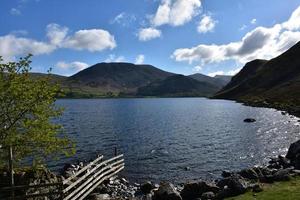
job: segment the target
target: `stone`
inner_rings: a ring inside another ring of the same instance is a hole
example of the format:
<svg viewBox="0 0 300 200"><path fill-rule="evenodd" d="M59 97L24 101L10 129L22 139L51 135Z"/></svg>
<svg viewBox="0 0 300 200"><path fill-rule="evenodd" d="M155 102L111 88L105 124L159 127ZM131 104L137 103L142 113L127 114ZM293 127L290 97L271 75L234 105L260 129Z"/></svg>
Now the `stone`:
<svg viewBox="0 0 300 200"><path fill-rule="evenodd" d="M221 180L217 183L217 186L221 188L226 188L226 189L222 191L221 197L223 198L228 197L239 195L245 193L247 189L247 182L240 176L238 175L230 177L226 178L225 178ZM224 195L226 196L223 196Z"/></svg>
<svg viewBox="0 0 300 200"><path fill-rule="evenodd" d="M281 170L280 170L273 175L273 180L276 181L289 181L291 178L290 174L289 174L291 170L292 169L283 169Z"/></svg>
<svg viewBox="0 0 300 200"><path fill-rule="evenodd" d="M216 197L215 193L211 192L206 192L201 195L201 200L211 200L215 198Z"/></svg>
<svg viewBox="0 0 300 200"><path fill-rule="evenodd" d="M244 178L251 180L258 180L259 176L258 175L255 171L255 170L251 168L249 169L244 169L237 173L240 175Z"/></svg>
<svg viewBox="0 0 300 200"><path fill-rule="evenodd" d="M262 187L258 184L256 184L252 187L252 191L256 193L262 192L263 191Z"/></svg>
<svg viewBox="0 0 300 200"><path fill-rule="evenodd" d="M146 182L140 186L141 191L145 194L146 194L150 193L153 188L154 188L153 184L149 181Z"/></svg>
<svg viewBox="0 0 300 200"><path fill-rule="evenodd" d="M182 199L179 193L176 191L174 186L173 185L173 184L166 182L162 182L158 190L154 192L153 200L182 200Z"/></svg>
<svg viewBox="0 0 300 200"><path fill-rule="evenodd" d="M110 200L111 199L109 195L107 194L91 194L90 197L91 200Z"/></svg>
<svg viewBox="0 0 300 200"><path fill-rule="evenodd" d="M208 183L204 181L199 181L201 182L190 182L185 184L183 190L181 191L181 195L184 200L199 198L201 197L203 193L208 192L212 192L217 193L220 189L216 185L212 183Z"/></svg>
<svg viewBox="0 0 300 200"><path fill-rule="evenodd" d="M230 172L225 170L223 171L222 172L221 176L225 178L229 177L233 174Z"/></svg>
<svg viewBox="0 0 300 200"><path fill-rule="evenodd" d="M251 118L248 118L244 119L244 122L248 123L252 123L256 121L255 119Z"/></svg>
<svg viewBox="0 0 300 200"><path fill-rule="evenodd" d="M291 144L289 148L287 153L286 158L292 161L295 159L298 154L300 154L300 140L298 140L298 141Z"/></svg>

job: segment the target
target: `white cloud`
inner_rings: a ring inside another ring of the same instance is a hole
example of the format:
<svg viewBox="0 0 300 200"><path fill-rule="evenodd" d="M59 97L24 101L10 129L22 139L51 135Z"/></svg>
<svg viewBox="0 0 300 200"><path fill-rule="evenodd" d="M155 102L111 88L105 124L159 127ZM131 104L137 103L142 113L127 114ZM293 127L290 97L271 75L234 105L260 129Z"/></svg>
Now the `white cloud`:
<svg viewBox="0 0 300 200"><path fill-rule="evenodd" d="M25 55L30 53L34 55L47 54L48 54L55 50L55 47L52 45L44 42L40 42L35 40L21 37L16 37L15 35L9 34L10 35L0 36L0 56L3 56L4 61L10 61L16 58L14 57L16 56Z"/></svg>
<svg viewBox="0 0 300 200"><path fill-rule="evenodd" d="M141 54L137 56L135 60L135 64L143 64L145 59L145 56Z"/></svg>
<svg viewBox="0 0 300 200"><path fill-rule="evenodd" d="M161 31L157 29L153 28L149 27L151 28L144 28L139 30L138 37L140 41L147 41L152 39L161 37Z"/></svg>
<svg viewBox="0 0 300 200"><path fill-rule="evenodd" d="M218 71L210 73L209 72L208 76L215 77L217 75L223 75L226 73L223 71Z"/></svg>
<svg viewBox="0 0 300 200"><path fill-rule="evenodd" d="M16 8L12 8L10 11L11 16L12 15L16 15L15 16L21 15L21 11L20 10Z"/></svg>
<svg viewBox="0 0 300 200"><path fill-rule="evenodd" d="M119 24L125 27L129 26L129 25L135 21L136 21L136 16L132 14L128 14L128 13L123 12L119 14L118 14L114 19L109 22L112 24Z"/></svg>
<svg viewBox="0 0 300 200"><path fill-rule="evenodd" d="M240 66L239 68L225 72L220 70L221 71L217 71L209 73L208 76L215 77L217 75L226 75L233 76L237 74L242 68Z"/></svg>
<svg viewBox="0 0 300 200"><path fill-rule="evenodd" d="M100 29L91 29L89 30L80 30L78 31L72 36L67 37L63 43L63 47L79 50L87 50L93 52L97 51L101 51L105 49L112 49L116 47L116 43L114 37L108 31Z"/></svg>
<svg viewBox="0 0 300 200"><path fill-rule="evenodd" d="M168 24L174 26L180 26L188 22L195 16L199 13L199 9L201 6L201 1L199 0L161 0L161 2L154 16L153 16L151 21L154 26L160 26L166 24Z"/></svg>
<svg viewBox="0 0 300 200"><path fill-rule="evenodd" d="M184 48L176 49L173 53L171 57L177 61L186 61L190 63L196 62L202 65L210 63L216 63L221 62L227 60L235 60L243 64L254 59L269 59L274 57L282 53L295 44L300 40L300 6L293 13L289 20L281 24L277 24L272 27L258 27L251 31L246 34L240 41L220 45L210 44L212 45L200 44L197 46L189 48Z"/></svg>
<svg viewBox="0 0 300 200"><path fill-rule="evenodd" d="M108 62L106 63L113 62L124 62L126 60L124 56L117 56L113 54L110 54L106 60L103 62Z"/></svg>
<svg viewBox="0 0 300 200"><path fill-rule="evenodd" d="M49 24L46 29L47 31L46 35L49 41L38 41L34 39L22 37L18 37L14 34L10 34L2 36L0 36L0 56L2 56L5 61L9 61L15 59L16 56L22 56L29 53L35 55L48 54L59 48L66 48L78 50L87 50L92 52L97 51L101 51L105 49L112 49L116 47L116 43L113 36L109 32L105 30L100 29L80 30L72 34L68 35L68 28L60 26L57 24Z"/></svg>
<svg viewBox="0 0 300 200"><path fill-rule="evenodd" d="M86 63L81 62L77 61L76 61L69 63L62 61L61 61L57 63L56 66L57 67L61 69L65 70L80 71L88 67L89 65Z"/></svg>
<svg viewBox="0 0 300 200"><path fill-rule="evenodd" d="M66 37L68 33L68 29L67 27L63 27L57 24L52 23L52 24L47 25L47 36L51 44L61 46Z"/></svg>
<svg viewBox="0 0 300 200"><path fill-rule="evenodd" d="M195 66L193 70L198 72L202 70L202 66L198 65L196 66Z"/></svg>
<svg viewBox="0 0 300 200"><path fill-rule="evenodd" d="M257 20L258 19L253 18L255 19L253 19L249 22L252 24L256 24Z"/></svg>
<svg viewBox="0 0 300 200"><path fill-rule="evenodd" d="M213 31L217 22L217 21L213 19L210 15L203 15L203 16L198 25L197 29L199 33L205 33Z"/></svg>

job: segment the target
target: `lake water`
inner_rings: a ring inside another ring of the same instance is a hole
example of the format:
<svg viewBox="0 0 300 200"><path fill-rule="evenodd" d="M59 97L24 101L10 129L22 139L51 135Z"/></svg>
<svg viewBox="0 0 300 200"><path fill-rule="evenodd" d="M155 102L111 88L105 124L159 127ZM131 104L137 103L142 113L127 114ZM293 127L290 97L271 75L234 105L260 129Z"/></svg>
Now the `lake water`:
<svg viewBox="0 0 300 200"><path fill-rule="evenodd" d="M284 115L273 109L248 107L232 101L218 100L211 100L203 98L156 98L152 99L97 99L59 100L56 104L66 108L62 117L58 120L64 127L66 132L77 144L77 155L73 157L50 163L50 167L55 169L62 168L64 163L95 158L97 154L103 154L108 157L112 155L116 146L119 152L125 153L125 161L126 167L122 174L126 176L129 180L141 182L145 180L151 180L155 182L166 180L178 183L187 180L203 178L215 178L220 176L222 170L236 170L267 162L268 158L280 154L285 154L290 144L300 138L300 129L298 119L292 116ZM257 119L256 123L243 123L244 119L249 117Z"/></svg>

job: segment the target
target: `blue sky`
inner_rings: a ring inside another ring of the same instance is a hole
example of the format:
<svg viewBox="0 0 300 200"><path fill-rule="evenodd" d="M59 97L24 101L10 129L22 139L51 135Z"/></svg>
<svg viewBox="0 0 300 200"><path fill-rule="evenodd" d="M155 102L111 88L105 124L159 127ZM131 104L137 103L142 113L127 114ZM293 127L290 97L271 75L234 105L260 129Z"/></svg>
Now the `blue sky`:
<svg viewBox="0 0 300 200"><path fill-rule="evenodd" d="M126 62L151 64L164 70L184 74L202 73L211 75L220 74L234 74L247 62L256 58L269 59L280 54L300 40L300 0L142 0L108 0L0 0L0 53L5 61L14 60L27 53L33 53L33 71L40 72L46 72L51 66L55 74L70 75L93 64L100 62Z"/></svg>

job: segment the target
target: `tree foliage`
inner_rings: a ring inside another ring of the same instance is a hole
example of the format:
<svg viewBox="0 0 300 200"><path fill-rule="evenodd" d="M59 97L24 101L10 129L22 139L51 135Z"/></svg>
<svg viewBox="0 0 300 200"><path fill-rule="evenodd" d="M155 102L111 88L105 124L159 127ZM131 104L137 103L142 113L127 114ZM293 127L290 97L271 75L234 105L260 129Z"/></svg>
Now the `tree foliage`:
<svg viewBox="0 0 300 200"><path fill-rule="evenodd" d="M13 146L15 159L19 161L29 156L33 157L35 161L43 161L44 158L51 155L57 155L61 153L67 154L73 152L73 143L63 134L61 125L59 125L53 122L53 118L60 116L63 110L54 105L56 98L60 91L58 85L50 82L50 73L45 77L33 78L29 72L31 70L30 65L31 61L30 60L31 55L21 59L17 62L13 62L3 63L0 56L0 144L4 147Z"/></svg>

